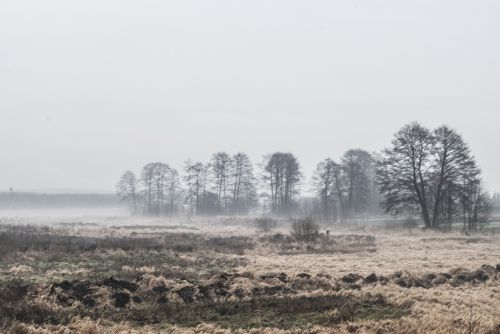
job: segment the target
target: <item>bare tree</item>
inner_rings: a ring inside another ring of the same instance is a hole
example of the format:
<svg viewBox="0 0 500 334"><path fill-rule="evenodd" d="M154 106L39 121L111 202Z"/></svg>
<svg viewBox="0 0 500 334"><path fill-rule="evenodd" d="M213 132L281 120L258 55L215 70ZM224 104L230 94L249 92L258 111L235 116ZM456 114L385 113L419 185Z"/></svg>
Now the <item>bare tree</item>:
<svg viewBox="0 0 500 334"><path fill-rule="evenodd" d="M383 206L387 213L401 213L415 205L419 207L426 227L431 227L432 225L428 207L428 189L430 176L431 160L433 145L433 137L430 131L416 122L405 126L396 134L391 146L383 151L377 164L377 173L380 192L384 195Z"/></svg>
<svg viewBox="0 0 500 334"><path fill-rule="evenodd" d="M176 171L170 168L167 164L159 162L151 163L144 166L141 176L141 181L143 185L144 199L144 210L146 214L157 216L173 212L173 207L170 206L173 202L172 196L175 196L178 185L178 175Z"/></svg>
<svg viewBox="0 0 500 334"><path fill-rule="evenodd" d="M179 201L181 196L180 191L180 180L178 172L175 169L169 168L165 185L167 196L167 206L165 206L165 210L164 214L171 215L176 213L177 209L177 205Z"/></svg>
<svg viewBox="0 0 500 334"><path fill-rule="evenodd" d="M273 212L279 212L283 213L292 208L292 201L294 196L298 191L298 185L302 175L300 171L300 166L296 157L291 153L276 152L265 158L264 167L265 172L264 179L270 189L271 207Z"/></svg>
<svg viewBox="0 0 500 334"><path fill-rule="evenodd" d="M187 194L186 199L190 206L191 213L200 213L202 206L204 196L205 180L206 169L202 162L193 162L189 160L185 162L184 169L184 180L187 187Z"/></svg>
<svg viewBox="0 0 500 334"><path fill-rule="evenodd" d="M413 123L406 126L397 133L391 148L385 149L377 162L377 173L380 190L384 196L383 205L387 212L400 213L414 205L419 208L426 227L444 229L450 229L453 222L461 216L463 217L465 230L476 230L479 224L487 221L489 209L489 196L482 191L481 186L480 171L467 145L459 134L445 126L439 128L431 132L417 123Z"/></svg>
<svg viewBox="0 0 500 334"><path fill-rule="evenodd" d="M320 162L319 162L313 175L312 184L313 189L319 198L323 219L328 220L332 218L335 220L336 205L335 201L336 179L336 172L339 168L339 165L329 158L328 158Z"/></svg>
<svg viewBox="0 0 500 334"><path fill-rule="evenodd" d="M141 175L141 180L143 192L143 213L149 215L153 213L154 190L155 168L155 163L151 163L144 166Z"/></svg>
<svg viewBox="0 0 500 334"><path fill-rule="evenodd" d="M370 204L371 196L373 192L374 180L374 161L370 153L359 149L353 149L346 152L342 158L342 163L345 185L347 192L346 215L348 219L352 219L354 217L366 212Z"/></svg>
<svg viewBox="0 0 500 334"><path fill-rule="evenodd" d="M138 193L137 195L138 182L135 175L132 171L128 170L127 169L121 177L116 187L116 192L121 202L126 202L132 214L135 214L137 211Z"/></svg>
<svg viewBox="0 0 500 334"><path fill-rule="evenodd" d="M241 213L246 211L255 204L256 200L255 178L253 172L253 167L249 157L244 153L239 152L234 155L231 160L231 176L232 196L231 194L232 209L233 213Z"/></svg>
<svg viewBox="0 0 500 334"><path fill-rule="evenodd" d="M217 206L219 211L227 211L227 200L228 180L232 161L230 155L225 152L218 152L213 155L210 164L212 176L215 183L215 189L217 196Z"/></svg>
<svg viewBox="0 0 500 334"><path fill-rule="evenodd" d="M463 226L464 232L472 231L476 231L480 225L487 223L489 221L491 212L491 200L489 194L483 191L480 178L477 177L476 171L472 171L472 174L467 175L462 179L462 183L459 195L462 208L462 216L464 227ZM468 174L466 171L464 174Z"/></svg>
<svg viewBox="0 0 500 334"><path fill-rule="evenodd" d="M444 224L449 227L454 214L454 198L456 194L461 188L459 185L464 183L464 177L472 180L476 180L480 172L476 165L469 148L460 135L453 130L445 126L442 126L434 131L434 141L433 154L434 164L432 168L433 175L432 178L432 197L433 201L432 224L432 228L439 228ZM468 174L466 177L464 172Z"/></svg>

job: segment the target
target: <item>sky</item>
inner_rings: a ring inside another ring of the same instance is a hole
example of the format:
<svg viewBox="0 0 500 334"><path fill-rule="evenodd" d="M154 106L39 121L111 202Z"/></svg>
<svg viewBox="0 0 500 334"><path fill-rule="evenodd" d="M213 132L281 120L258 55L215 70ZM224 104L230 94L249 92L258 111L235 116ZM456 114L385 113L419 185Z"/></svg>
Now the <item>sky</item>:
<svg viewBox="0 0 500 334"><path fill-rule="evenodd" d="M123 170L131 169L139 174L143 164L160 160L179 170L186 159L205 161L216 151L247 152L257 165L268 152L291 151L298 157L305 175L304 189L317 162L327 157L337 159L351 147L376 152L389 145L394 133L406 123L416 120L431 128L446 124L459 131L470 145L483 171L484 180L488 191L500 191L500 4L497 0L462 1L458 0L383 1L371 0L320 1L270 0L235 1L98 0L1 0L0 8L0 189L37 190L112 191Z"/></svg>

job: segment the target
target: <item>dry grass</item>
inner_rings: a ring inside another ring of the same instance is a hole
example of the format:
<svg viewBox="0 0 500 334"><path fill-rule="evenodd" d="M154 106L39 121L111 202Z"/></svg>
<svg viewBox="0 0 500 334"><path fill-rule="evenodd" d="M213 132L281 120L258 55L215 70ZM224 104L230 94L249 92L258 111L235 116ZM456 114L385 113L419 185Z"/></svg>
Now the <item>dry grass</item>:
<svg viewBox="0 0 500 334"><path fill-rule="evenodd" d="M500 237L493 235L464 236L455 232L445 234L432 232L368 228L334 229L327 235L323 228L313 242L293 239L289 233L289 222L279 220L273 235L256 230L253 219L198 220L190 222L107 218L105 223L96 218L88 221L69 221L48 226L14 226L10 220L0 226L2 257L0 261L0 331L10 333L317 333L500 333Z"/></svg>

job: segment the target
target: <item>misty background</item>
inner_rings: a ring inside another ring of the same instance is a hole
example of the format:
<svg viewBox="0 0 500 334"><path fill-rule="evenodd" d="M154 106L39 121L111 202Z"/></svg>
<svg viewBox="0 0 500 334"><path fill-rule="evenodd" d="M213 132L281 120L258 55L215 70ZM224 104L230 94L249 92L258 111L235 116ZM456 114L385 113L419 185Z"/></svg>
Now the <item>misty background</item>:
<svg viewBox="0 0 500 334"><path fill-rule="evenodd" d="M397 1L140 1L23 1L5 0L0 5L0 190L73 191L112 192L119 176L127 168L138 170L149 161L165 161L178 170L187 158L208 161L214 151L247 152L254 163L260 162L264 154L276 151L291 151L297 156L305 174L304 190L317 162L328 156L339 156L349 148L358 147L370 151L378 151L388 145L394 134L405 123L416 120L429 127L447 124L462 133L481 166L486 187L490 191L500 190L500 158L497 147L500 137L500 46L498 42L500 3L496 1L420 1L412 3Z"/></svg>

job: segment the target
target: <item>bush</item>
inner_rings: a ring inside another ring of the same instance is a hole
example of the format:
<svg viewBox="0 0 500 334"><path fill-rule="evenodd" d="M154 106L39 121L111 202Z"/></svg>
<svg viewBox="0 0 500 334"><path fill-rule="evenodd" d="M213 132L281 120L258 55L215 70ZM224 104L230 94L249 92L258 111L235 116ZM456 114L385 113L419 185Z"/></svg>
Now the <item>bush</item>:
<svg viewBox="0 0 500 334"><path fill-rule="evenodd" d="M316 240L319 235L319 225L315 222L313 218L307 217L308 218L299 219L295 220L292 225L292 236L298 241L312 241Z"/></svg>
<svg viewBox="0 0 500 334"><path fill-rule="evenodd" d="M268 217L264 217L262 218L257 218L255 222L256 228L261 231L265 232L269 232L274 229L276 228L277 224L276 220L273 219Z"/></svg>

